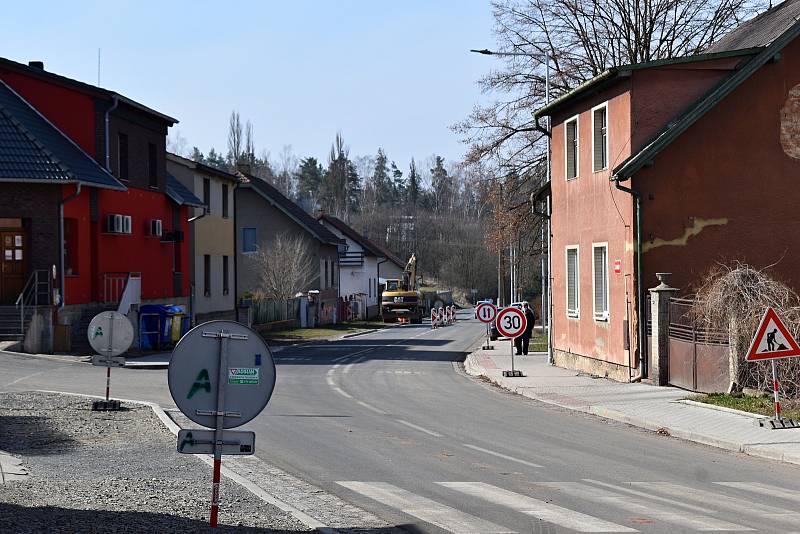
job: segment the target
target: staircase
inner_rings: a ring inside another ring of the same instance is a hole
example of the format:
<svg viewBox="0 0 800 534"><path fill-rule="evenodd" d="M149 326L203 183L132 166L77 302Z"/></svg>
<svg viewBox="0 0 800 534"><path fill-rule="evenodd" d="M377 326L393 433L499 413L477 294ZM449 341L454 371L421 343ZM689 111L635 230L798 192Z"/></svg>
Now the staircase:
<svg viewBox="0 0 800 534"><path fill-rule="evenodd" d="M21 322L20 308L13 305L0 306L0 341L21 341L24 337L24 333L34 311L34 307L27 307L24 312L25 316Z"/></svg>

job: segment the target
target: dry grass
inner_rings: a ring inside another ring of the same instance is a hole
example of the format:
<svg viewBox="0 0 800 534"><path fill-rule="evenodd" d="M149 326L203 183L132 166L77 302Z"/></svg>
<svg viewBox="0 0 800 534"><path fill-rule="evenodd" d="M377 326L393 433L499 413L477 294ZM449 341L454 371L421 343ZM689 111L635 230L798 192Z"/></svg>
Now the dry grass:
<svg viewBox="0 0 800 534"><path fill-rule="evenodd" d="M754 334L767 307L772 307L785 322L792 334L797 338L800 331L800 297L789 287L765 273L769 267L760 270L745 264L736 262L730 266L719 265L708 273L697 293L692 311L693 318L698 326L728 331L732 348L737 356L732 368L737 388L749 387L764 391L771 390L772 378L770 362L748 362L744 360ZM781 397L798 398L800 394L800 358L778 359L778 371Z"/></svg>

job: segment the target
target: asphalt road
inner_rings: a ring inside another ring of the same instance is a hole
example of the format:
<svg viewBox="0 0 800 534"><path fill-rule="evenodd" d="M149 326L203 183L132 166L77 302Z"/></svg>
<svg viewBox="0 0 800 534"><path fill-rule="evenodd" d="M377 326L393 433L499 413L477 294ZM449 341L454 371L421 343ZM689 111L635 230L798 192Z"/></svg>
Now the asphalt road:
<svg viewBox="0 0 800 534"><path fill-rule="evenodd" d="M247 427L257 432L257 456L393 523L420 532L486 533L759 531L780 533L800 531L800 470L795 467L701 446L527 400L465 376L458 365L468 349L478 343L483 328L464 311L457 325L432 331L428 326L404 326L338 342L309 344L285 349L277 354L278 378L274 396L266 410ZM103 394L103 371L80 364L5 355L0 358L0 390L48 389ZM173 405L166 387L166 371L115 370L111 389L116 397L157 401L167 408Z"/></svg>

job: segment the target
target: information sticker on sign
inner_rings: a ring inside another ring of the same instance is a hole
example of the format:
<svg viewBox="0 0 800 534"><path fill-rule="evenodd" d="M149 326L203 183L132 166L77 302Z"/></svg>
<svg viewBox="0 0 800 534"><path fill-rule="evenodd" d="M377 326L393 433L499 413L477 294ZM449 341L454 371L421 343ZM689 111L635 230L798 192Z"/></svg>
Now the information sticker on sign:
<svg viewBox="0 0 800 534"><path fill-rule="evenodd" d="M246 384L255 385L259 384L259 368L228 368L228 384Z"/></svg>

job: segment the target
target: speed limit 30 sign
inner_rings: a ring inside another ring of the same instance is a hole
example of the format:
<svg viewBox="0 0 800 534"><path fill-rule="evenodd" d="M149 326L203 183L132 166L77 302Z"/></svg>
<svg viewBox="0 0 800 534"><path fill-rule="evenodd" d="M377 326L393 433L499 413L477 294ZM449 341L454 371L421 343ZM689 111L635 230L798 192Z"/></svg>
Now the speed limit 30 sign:
<svg viewBox="0 0 800 534"><path fill-rule="evenodd" d="M482 303L477 306L476 312L476 316L478 320L484 323L491 323L495 318L497 314L496 308L493 304L487 303Z"/></svg>
<svg viewBox="0 0 800 534"><path fill-rule="evenodd" d="M527 324L527 320L524 313L520 309L513 307L509 307L500 311L498 315L496 324L498 332L503 336L509 338L515 338L521 335L525 331Z"/></svg>

